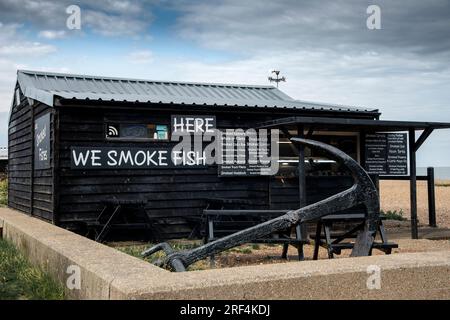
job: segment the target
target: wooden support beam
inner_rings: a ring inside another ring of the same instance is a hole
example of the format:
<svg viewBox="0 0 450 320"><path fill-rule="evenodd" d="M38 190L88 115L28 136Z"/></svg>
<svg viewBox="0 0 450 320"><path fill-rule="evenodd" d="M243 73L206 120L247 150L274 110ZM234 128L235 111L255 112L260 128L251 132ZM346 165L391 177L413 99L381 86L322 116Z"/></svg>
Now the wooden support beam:
<svg viewBox="0 0 450 320"><path fill-rule="evenodd" d="M299 189L299 208L303 208L307 205L306 194L306 182L305 159L305 148L303 144L299 144L297 147L299 152L298 157L298 167ZM304 129L303 125L297 125L297 136L300 138L304 138ZM306 231L306 225L301 225L301 236L304 241L307 238Z"/></svg>
<svg viewBox="0 0 450 320"><path fill-rule="evenodd" d="M52 173L53 177L52 194L52 207L53 205L52 223L55 225L59 225L60 214L59 205L60 194L58 191L60 187L60 131L60 116L59 109L55 108L52 113L53 133L52 146L51 153L53 156L53 160Z"/></svg>
<svg viewBox="0 0 450 320"><path fill-rule="evenodd" d="M437 227L436 220L435 198L435 191L434 172L434 168L432 167L428 167L427 170L427 179L428 199L429 221L429 226L433 227Z"/></svg>
<svg viewBox="0 0 450 320"><path fill-rule="evenodd" d="M307 140L308 139L311 139L314 132L314 128L315 127L311 126L308 131L306 135Z"/></svg>
<svg viewBox="0 0 450 320"><path fill-rule="evenodd" d="M292 138L292 136L289 132L289 131L286 127L282 126L281 125L280 129L284 135L286 135L288 139Z"/></svg>
<svg viewBox="0 0 450 320"><path fill-rule="evenodd" d="M415 143L414 148L415 151L417 152L417 151L420 147L430 135L433 131L433 129L432 128L428 128L424 130Z"/></svg>
<svg viewBox="0 0 450 320"><path fill-rule="evenodd" d="M299 154L299 148L295 144L291 142L289 145L292 150L294 153L294 154L298 156ZM291 135L286 127L280 127L280 129L287 138L290 139L292 138L292 135Z"/></svg>
<svg viewBox="0 0 450 320"><path fill-rule="evenodd" d="M382 180L410 180L410 176L409 175L403 176L381 175L383 176L379 176L379 179ZM420 180L425 181L429 178L426 176L420 175L416 175L416 180Z"/></svg>
<svg viewBox="0 0 450 320"><path fill-rule="evenodd" d="M32 216L34 212L34 174L35 154L36 150L35 145L35 112L34 105L29 105L31 114L30 139L31 139L30 172L30 202L29 215Z"/></svg>
<svg viewBox="0 0 450 320"><path fill-rule="evenodd" d="M416 173L416 168L415 137L415 129L410 129L408 134L409 138L409 149L410 181L410 200L411 222L411 233L412 239L418 239L417 211L417 196Z"/></svg>
<svg viewBox="0 0 450 320"><path fill-rule="evenodd" d="M359 164L365 169L366 164L365 161L366 154L365 153L365 146L366 144L365 140L366 136L366 132L363 130L361 130L359 134Z"/></svg>

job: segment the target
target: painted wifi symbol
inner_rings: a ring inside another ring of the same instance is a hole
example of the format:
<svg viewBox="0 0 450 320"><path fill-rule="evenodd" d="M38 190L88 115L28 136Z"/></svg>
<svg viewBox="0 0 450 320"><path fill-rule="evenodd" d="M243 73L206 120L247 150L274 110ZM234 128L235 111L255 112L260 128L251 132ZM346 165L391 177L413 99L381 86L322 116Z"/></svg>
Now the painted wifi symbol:
<svg viewBox="0 0 450 320"><path fill-rule="evenodd" d="M109 125L108 128L108 136L114 137L119 135L118 129L111 125Z"/></svg>

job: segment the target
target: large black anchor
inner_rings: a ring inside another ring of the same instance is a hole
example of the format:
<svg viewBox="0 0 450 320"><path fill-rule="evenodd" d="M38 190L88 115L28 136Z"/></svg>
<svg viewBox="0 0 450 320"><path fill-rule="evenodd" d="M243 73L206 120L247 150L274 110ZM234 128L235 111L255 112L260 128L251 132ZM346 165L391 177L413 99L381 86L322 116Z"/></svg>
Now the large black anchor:
<svg viewBox="0 0 450 320"><path fill-rule="evenodd" d="M358 163L345 153L334 147L324 143L313 140L297 138L291 138L293 142L300 143L314 149L318 149L325 152L330 158L345 166L351 173L354 179L354 184L348 189L318 202L299 209L290 211L283 215L252 227L235 233L193 249L175 252L168 243L161 243L141 252L144 257L149 256L161 250L165 252L166 257L154 264L179 272L185 271L188 266L195 262L236 246L252 242L252 240L264 237L278 231L286 230L295 225L309 221L316 220L326 215L351 208L358 205L363 205L366 209L366 217L363 230L357 235L351 256L369 256L376 232L379 216L379 199L377 190L367 173Z"/></svg>

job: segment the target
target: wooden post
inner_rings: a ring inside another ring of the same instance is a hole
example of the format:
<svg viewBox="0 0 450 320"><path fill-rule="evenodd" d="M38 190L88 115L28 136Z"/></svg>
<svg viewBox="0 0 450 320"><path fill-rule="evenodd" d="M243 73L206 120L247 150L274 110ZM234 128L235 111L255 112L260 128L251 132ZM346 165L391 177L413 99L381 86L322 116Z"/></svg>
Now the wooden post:
<svg viewBox="0 0 450 320"><path fill-rule="evenodd" d="M299 144L298 147L299 154L298 159L298 167L299 189L299 208L305 207L307 205L306 196L306 183L305 160L305 153L304 149L305 149L303 144ZM297 125L297 136L300 138L304 138L304 129L303 125ZM306 229L306 225L301 225L301 234L302 240L307 240Z"/></svg>
<svg viewBox="0 0 450 320"><path fill-rule="evenodd" d="M35 114L34 105L28 102L30 107L31 117L31 150L30 177L30 204L29 215L33 217L34 207L34 174L35 150Z"/></svg>
<svg viewBox="0 0 450 320"><path fill-rule="evenodd" d="M361 166L365 169L366 169L365 166L366 166L365 159L366 154L365 153L365 143L366 145L365 138L366 132L363 130L361 130L359 134L359 162Z"/></svg>
<svg viewBox="0 0 450 320"><path fill-rule="evenodd" d="M427 170L427 179L428 199L429 221L429 226L433 227L437 227L436 222L435 198L435 191L434 172L434 168L432 167L428 167Z"/></svg>
<svg viewBox="0 0 450 320"><path fill-rule="evenodd" d="M411 223L411 235L412 239L418 239L417 211L417 195L416 191L417 187L416 182L416 165L415 142L415 129L410 129L408 134L409 138L409 148L410 184L410 201Z"/></svg>
<svg viewBox="0 0 450 320"><path fill-rule="evenodd" d="M55 108L52 113L53 134L53 140L52 144L51 157L53 158L52 173L53 178L52 193L53 210L52 215L52 223L55 225L59 225L59 204L60 194L59 190L60 186L60 171L59 173L60 165L60 145L59 147L60 139L60 123L59 112L57 108Z"/></svg>

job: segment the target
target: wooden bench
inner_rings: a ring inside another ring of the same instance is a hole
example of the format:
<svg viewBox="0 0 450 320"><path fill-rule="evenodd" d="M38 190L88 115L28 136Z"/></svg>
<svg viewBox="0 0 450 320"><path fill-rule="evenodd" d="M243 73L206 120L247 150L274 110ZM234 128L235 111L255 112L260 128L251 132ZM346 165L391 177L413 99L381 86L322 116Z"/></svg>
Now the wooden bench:
<svg viewBox="0 0 450 320"><path fill-rule="evenodd" d="M356 238L358 232L364 228L365 218L365 214L332 214L321 218L317 221L316 232L314 236L310 236L314 241L315 245L313 259L318 260L319 247L327 248L328 258L334 258L334 254L341 254L341 250L348 249L353 249L354 243L350 242L341 242L347 239L352 239ZM391 253L393 248L398 248L398 244L389 242L382 222L387 218L381 214L379 221L377 231L381 239L381 242L374 242L372 249L377 249L389 254ZM341 223L344 222L348 222L356 224L350 231L334 233L331 231L333 224Z"/></svg>
<svg viewBox="0 0 450 320"><path fill-rule="evenodd" d="M290 210L204 210L203 215L206 220L205 225L206 229L204 239L205 243L213 241L234 233L254 226L282 215ZM264 243L283 244L282 258L287 260L288 246L291 245L298 249L298 260L304 260L303 245L308 241L302 240L300 226L298 225L292 230L286 230L282 232L278 232L264 238L251 240L251 243ZM295 235L293 238L291 234L293 230Z"/></svg>
<svg viewBox="0 0 450 320"><path fill-rule="evenodd" d="M207 197L202 199L205 203L205 210L235 210L247 208L253 204L252 200L237 198L223 198ZM198 235L203 238L205 238L207 234L207 230L206 219L204 211L200 217L186 217L185 219L193 225L192 231L188 237L188 239L194 239Z"/></svg>

